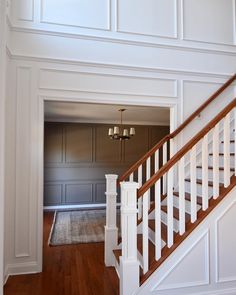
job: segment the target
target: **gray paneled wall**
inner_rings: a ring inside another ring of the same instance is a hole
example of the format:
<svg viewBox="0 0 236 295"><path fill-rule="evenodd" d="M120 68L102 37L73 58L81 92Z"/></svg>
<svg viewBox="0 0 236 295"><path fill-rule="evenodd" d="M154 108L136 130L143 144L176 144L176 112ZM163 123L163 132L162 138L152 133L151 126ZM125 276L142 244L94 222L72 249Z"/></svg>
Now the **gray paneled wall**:
<svg viewBox="0 0 236 295"><path fill-rule="evenodd" d="M54 123L45 122L45 129L44 174L44 206L67 205L105 203L105 174L115 173L120 175L146 152L157 142L167 134L169 133L169 127L165 126L135 126L137 135L128 141L122 142L110 140L107 134L108 128L112 125L99 124L61 123Z"/></svg>

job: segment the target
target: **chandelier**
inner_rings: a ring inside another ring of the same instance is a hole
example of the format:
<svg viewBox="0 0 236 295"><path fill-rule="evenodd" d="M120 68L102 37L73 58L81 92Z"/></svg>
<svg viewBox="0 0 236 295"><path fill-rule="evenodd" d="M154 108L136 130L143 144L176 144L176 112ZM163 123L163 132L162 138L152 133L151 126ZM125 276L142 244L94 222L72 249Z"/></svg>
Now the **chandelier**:
<svg viewBox="0 0 236 295"><path fill-rule="evenodd" d="M135 135L135 128L131 127L129 131L127 130L129 129L124 128L123 123L123 112L127 109L121 109L117 111L121 112L120 113L120 124L118 128L118 126L114 126L114 128L109 128L108 134L110 138L110 139L119 140L129 140L131 137Z"/></svg>

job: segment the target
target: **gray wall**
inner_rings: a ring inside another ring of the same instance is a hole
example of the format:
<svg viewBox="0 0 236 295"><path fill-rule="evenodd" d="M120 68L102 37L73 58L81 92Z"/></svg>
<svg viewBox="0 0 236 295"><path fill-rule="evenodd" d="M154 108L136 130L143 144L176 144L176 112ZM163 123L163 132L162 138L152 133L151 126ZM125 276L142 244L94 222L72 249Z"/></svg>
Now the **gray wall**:
<svg viewBox="0 0 236 295"><path fill-rule="evenodd" d="M112 125L98 124L60 123L51 123L47 122L45 125L45 142L44 165L44 206L61 205L88 204L105 203L105 174L115 173L120 175L146 152L157 142L169 132L169 127L165 126L135 126L136 130L136 135L128 141L122 142L110 140L107 134L108 128Z"/></svg>

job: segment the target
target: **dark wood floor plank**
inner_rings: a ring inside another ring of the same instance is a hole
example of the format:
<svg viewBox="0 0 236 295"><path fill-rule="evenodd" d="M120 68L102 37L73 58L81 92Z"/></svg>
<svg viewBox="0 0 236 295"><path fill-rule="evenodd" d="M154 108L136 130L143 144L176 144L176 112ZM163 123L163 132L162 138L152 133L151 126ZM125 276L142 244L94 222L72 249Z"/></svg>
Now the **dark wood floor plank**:
<svg viewBox="0 0 236 295"><path fill-rule="evenodd" d="M115 295L119 294L119 283L117 275L114 268L110 267L105 267L104 262L104 243L98 243L82 244L63 246L52 247L48 246L48 238L53 219L53 212L46 212L44 215L44 231L43 272L38 274L14 276L10 277L4 288L4 295L89 295Z"/></svg>

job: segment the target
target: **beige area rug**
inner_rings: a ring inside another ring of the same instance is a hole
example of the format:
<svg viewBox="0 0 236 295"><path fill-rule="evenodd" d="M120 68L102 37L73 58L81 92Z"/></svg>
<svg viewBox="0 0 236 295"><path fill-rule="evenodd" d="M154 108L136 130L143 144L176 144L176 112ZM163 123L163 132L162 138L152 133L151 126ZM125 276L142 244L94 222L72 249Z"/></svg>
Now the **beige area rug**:
<svg viewBox="0 0 236 295"><path fill-rule="evenodd" d="M106 216L106 210L88 210L86 211L59 211L55 212L54 220L51 231L49 239L49 245L53 246L73 244L81 243L102 242L104 241L104 228Z"/></svg>

